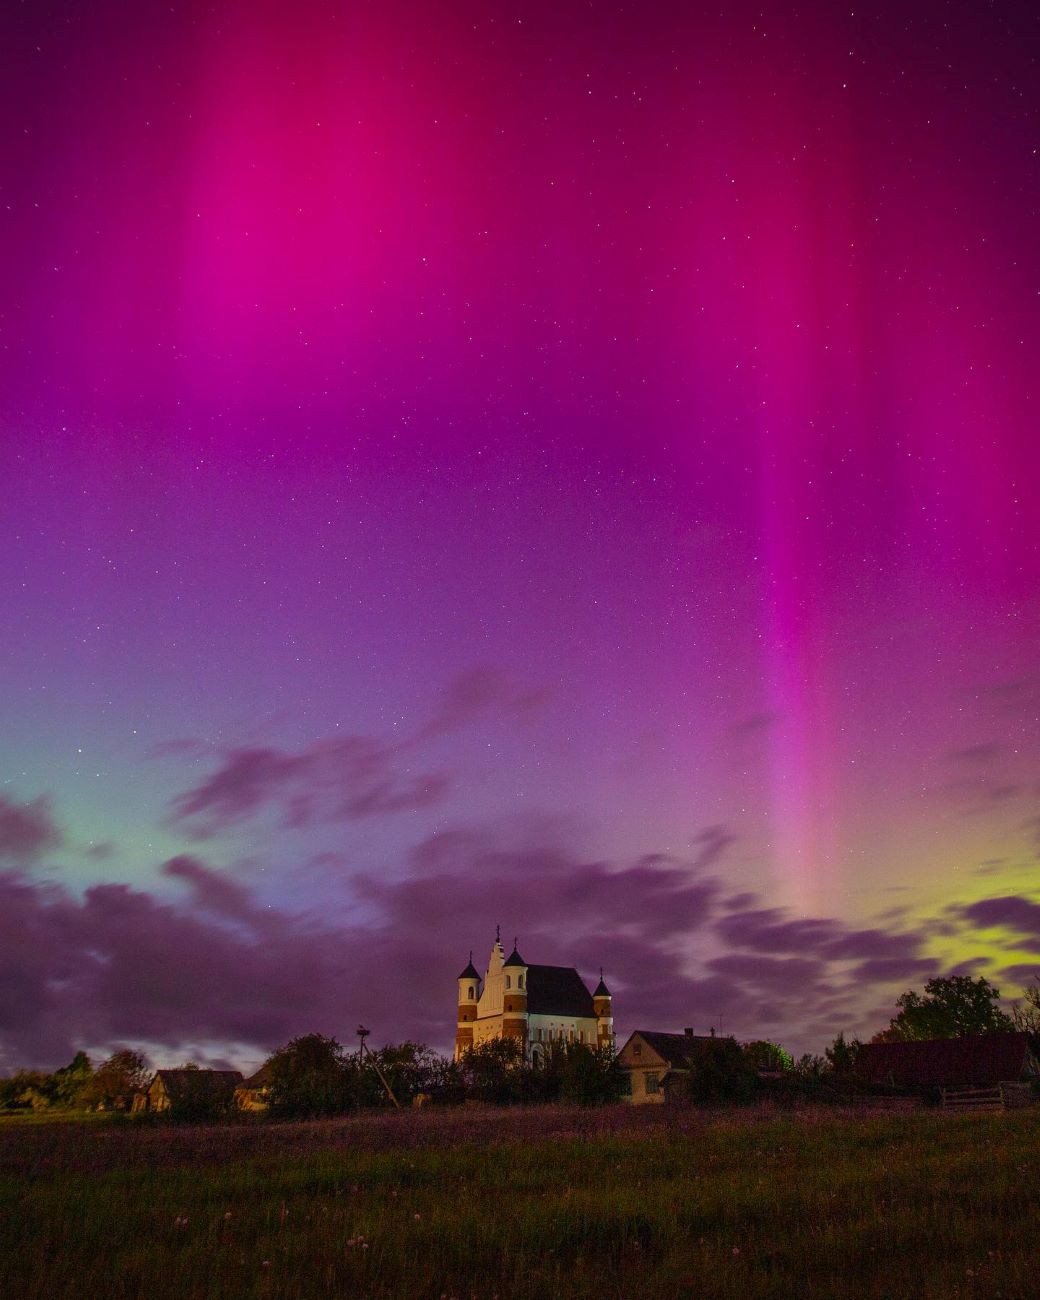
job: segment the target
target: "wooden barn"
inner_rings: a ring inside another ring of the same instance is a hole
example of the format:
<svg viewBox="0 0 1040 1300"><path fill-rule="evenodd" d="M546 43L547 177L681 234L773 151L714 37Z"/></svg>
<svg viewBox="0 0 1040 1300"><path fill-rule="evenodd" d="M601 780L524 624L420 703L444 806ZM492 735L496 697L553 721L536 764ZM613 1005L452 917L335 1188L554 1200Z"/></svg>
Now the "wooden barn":
<svg viewBox="0 0 1040 1300"><path fill-rule="evenodd" d="M864 1083L899 1087L921 1092L959 1088L994 1089L1001 1085L1026 1083L1040 1076L1040 1040L1034 1035L1016 1032L998 1032L955 1038L867 1044L860 1048L855 1061L855 1073Z"/></svg>
<svg viewBox="0 0 1040 1300"><path fill-rule="evenodd" d="M147 1102L144 1108L151 1112L206 1116L229 1112L234 1107L236 1090L243 1084L243 1075L238 1071L223 1071L203 1069L164 1069L157 1071L146 1093Z"/></svg>

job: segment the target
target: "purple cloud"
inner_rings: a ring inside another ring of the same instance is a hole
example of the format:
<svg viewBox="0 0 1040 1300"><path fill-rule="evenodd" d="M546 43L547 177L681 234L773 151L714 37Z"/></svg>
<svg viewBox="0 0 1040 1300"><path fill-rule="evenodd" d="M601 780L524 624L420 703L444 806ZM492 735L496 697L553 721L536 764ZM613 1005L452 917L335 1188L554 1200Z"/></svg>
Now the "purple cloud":
<svg viewBox="0 0 1040 1300"><path fill-rule="evenodd" d="M984 928L998 927L1008 929L1040 941L1040 904L1017 894L981 900L960 909L960 915L966 920L977 926Z"/></svg>
<svg viewBox="0 0 1040 1300"><path fill-rule="evenodd" d="M191 888L195 901L202 907L214 913L241 918L250 916L253 911L248 891L225 873L214 871L198 859L188 855L179 855L163 863L161 870L164 875L186 882Z"/></svg>
<svg viewBox="0 0 1040 1300"><path fill-rule="evenodd" d="M225 750L217 770L174 800L172 820L202 838L271 809L280 813L286 826L298 828L322 821L355 820L376 815L410 811L435 805L443 796L449 784L448 776L435 772L412 773L403 765L399 752L369 737L345 736L322 741L295 753L264 747L244 747Z"/></svg>
<svg viewBox="0 0 1040 1300"><path fill-rule="evenodd" d="M55 1065L81 1046L102 1050L125 1041L143 1043L174 1061L194 1049L258 1055L296 1034L313 1030L348 1039L359 1017L384 1039L418 1038L445 1048L453 1039L455 977L471 947L479 964L485 959L498 921L530 962L575 965L591 981L602 964L616 999L617 1030L718 1026L741 1037L778 1036L798 1051L818 1046L841 1029L867 1034L888 1021L899 988L941 972L938 963L921 952L928 926L891 933L872 928L850 929L831 918L793 918L769 908L722 913L723 899L735 902L713 866L730 837L721 827L697 836L689 860L655 854L625 865L583 860L546 835L518 848L504 831L457 828L431 836L411 851L400 877L360 875L348 879L353 897L363 904L364 921L309 916L257 905L246 885L189 854L165 861L162 876L186 888L175 900L123 884L98 884L81 896L12 872L0 875L0 1063ZM986 900L963 910L962 921L1034 924L1040 906L1015 898ZM865 1005L880 1002L885 984L894 986L889 1010L881 1020L866 1022Z"/></svg>
<svg viewBox="0 0 1040 1300"><path fill-rule="evenodd" d="M474 721L483 714L494 710L512 716L521 716L538 708L550 698L551 692L546 689L532 689L517 685L508 673L492 666L476 666L459 675L444 691L440 702L430 720L420 730L416 739L420 741L461 729Z"/></svg>
<svg viewBox="0 0 1040 1300"><path fill-rule="evenodd" d="M0 859L28 862L61 845L63 838L52 817L49 800L42 796L27 804L19 804L0 795Z"/></svg>

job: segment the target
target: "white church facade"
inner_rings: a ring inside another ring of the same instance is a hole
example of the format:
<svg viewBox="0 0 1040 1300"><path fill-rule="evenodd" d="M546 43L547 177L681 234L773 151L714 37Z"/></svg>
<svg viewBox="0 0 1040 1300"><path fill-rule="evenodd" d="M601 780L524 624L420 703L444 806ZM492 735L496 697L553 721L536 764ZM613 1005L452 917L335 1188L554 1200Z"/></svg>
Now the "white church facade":
<svg viewBox="0 0 1040 1300"><path fill-rule="evenodd" d="M458 978L458 1002L455 1059L459 1059L466 1051L494 1038L509 1038L521 1041L527 1061L536 1059L542 1047L551 1043L582 1043L592 1048L614 1045L612 998L602 978L592 994L574 967L530 965L521 958L515 943L511 955L505 957L498 933L482 979L471 960Z"/></svg>

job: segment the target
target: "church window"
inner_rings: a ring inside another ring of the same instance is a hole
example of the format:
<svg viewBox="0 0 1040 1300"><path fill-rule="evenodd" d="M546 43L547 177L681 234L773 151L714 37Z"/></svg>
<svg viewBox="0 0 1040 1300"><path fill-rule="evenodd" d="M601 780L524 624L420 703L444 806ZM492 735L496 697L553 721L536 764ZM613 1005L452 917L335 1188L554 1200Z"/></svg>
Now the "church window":
<svg viewBox="0 0 1040 1300"><path fill-rule="evenodd" d="M469 996L470 1000L474 1000L475 996L475 990L473 986L470 986L469 991Z"/></svg>
<svg viewBox="0 0 1040 1300"><path fill-rule="evenodd" d="M518 988L522 989L524 986L524 977L522 973L518 977Z"/></svg>
<svg viewBox="0 0 1040 1300"><path fill-rule="evenodd" d="M508 974L505 978L505 986L507 989L511 988L511 978Z"/></svg>

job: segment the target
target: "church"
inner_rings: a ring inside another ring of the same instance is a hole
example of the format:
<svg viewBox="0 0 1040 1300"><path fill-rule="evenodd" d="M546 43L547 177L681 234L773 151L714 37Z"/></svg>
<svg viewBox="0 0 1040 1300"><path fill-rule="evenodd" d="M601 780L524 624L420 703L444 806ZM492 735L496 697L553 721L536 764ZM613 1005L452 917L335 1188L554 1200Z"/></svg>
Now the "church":
<svg viewBox="0 0 1040 1300"><path fill-rule="evenodd" d="M544 1046L554 1042L583 1043L590 1047L613 1047L614 1039L611 996L602 976L593 994L574 967L527 964L519 954L516 942L510 955L505 957L498 931L483 980L471 960L458 978L458 999L455 1059L459 1059L468 1049L494 1038L513 1038L522 1042L526 1061L536 1061Z"/></svg>

